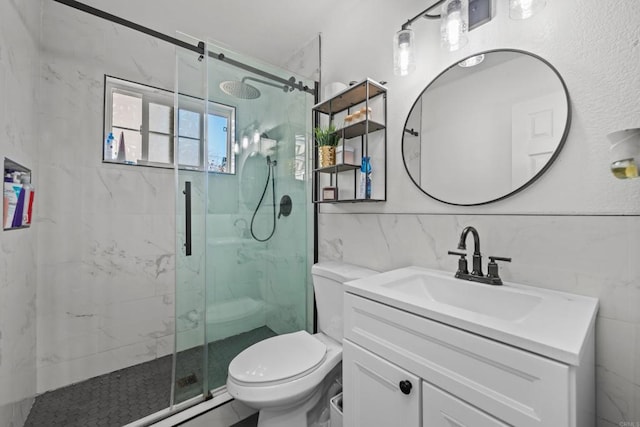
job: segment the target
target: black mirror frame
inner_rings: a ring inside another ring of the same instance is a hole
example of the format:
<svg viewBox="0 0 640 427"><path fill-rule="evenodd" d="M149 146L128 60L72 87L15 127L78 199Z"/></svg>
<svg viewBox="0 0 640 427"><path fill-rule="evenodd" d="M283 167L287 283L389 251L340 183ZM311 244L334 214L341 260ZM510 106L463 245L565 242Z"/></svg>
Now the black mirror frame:
<svg viewBox="0 0 640 427"><path fill-rule="evenodd" d="M571 125L572 115L571 100L568 89L564 80L556 68L549 62L543 58L530 52L516 49L504 48L506 49L496 49L475 53L457 61L438 74L425 88L417 97L408 113L407 118L402 129L402 135L401 152L404 166L408 176L418 189L431 198L442 203L455 206L479 206L484 205L502 200L514 195L522 191L533 183L545 173L554 162L559 155L567 139ZM433 196L423 189L415 180L409 171L404 154L405 130L412 112L423 95L441 76L461 62L477 55L493 53L495 52L512 52L530 56L546 64L557 76L564 90L567 102L567 118L563 134L557 147L549 160L539 172L518 188L500 197L483 202L466 204L449 202Z"/></svg>

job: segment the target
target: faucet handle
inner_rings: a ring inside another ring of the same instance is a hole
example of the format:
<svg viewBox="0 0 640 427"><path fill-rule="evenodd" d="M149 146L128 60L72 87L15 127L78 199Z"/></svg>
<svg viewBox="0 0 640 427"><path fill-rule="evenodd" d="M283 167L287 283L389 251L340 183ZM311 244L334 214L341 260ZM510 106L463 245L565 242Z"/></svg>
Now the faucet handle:
<svg viewBox="0 0 640 427"><path fill-rule="evenodd" d="M452 251L448 251L449 256L450 255L455 255L460 256L460 258L458 262L458 269L456 272L455 277L459 277L464 274L468 274L468 266L465 253Z"/></svg>
<svg viewBox="0 0 640 427"><path fill-rule="evenodd" d="M507 257L489 256L490 262L488 263L488 267L487 278L494 280L495 284L499 285L503 283L502 282L499 276L499 271L498 264L495 262L498 261L511 262L511 258Z"/></svg>

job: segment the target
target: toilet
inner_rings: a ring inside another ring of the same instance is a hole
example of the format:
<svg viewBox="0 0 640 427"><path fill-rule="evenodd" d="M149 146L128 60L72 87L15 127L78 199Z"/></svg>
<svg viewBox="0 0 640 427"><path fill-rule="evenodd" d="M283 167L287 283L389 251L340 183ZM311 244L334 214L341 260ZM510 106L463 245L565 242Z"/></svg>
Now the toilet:
<svg viewBox="0 0 640 427"><path fill-rule="evenodd" d="M378 273L373 270L340 262L322 262L314 265L311 270L318 314L318 333L313 335L305 331L300 331L269 338L253 345L236 356L229 365L227 384L227 391L234 398L259 411L258 427L306 427L310 425L324 425L315 421L321 414L331 396L327 395L332 385L341 375L343 324L343 283Z"/></svg>

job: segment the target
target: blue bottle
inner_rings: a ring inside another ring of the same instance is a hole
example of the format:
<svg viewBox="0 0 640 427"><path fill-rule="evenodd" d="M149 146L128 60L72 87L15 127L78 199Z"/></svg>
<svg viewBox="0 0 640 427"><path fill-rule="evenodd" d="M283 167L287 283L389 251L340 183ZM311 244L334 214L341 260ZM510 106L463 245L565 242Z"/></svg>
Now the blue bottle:
<svg viewBox="0 0 640 427"><path fill-rule="evenodd" d="M358 197L361 199L371 199L371 170L370 157L362 157L361 163L360 174L360 187Z"/></svg>

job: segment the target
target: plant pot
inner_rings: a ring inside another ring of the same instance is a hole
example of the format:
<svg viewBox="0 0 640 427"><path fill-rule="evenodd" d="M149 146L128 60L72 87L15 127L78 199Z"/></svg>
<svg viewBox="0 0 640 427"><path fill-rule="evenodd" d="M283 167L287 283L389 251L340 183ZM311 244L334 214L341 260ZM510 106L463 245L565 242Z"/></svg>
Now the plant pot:
<svg viewBox="0 0 640 427"><path fill-rule="evenodd" d="M336 146L318 146L319 167L321 168L335 165L336 161Z"/></svg>

